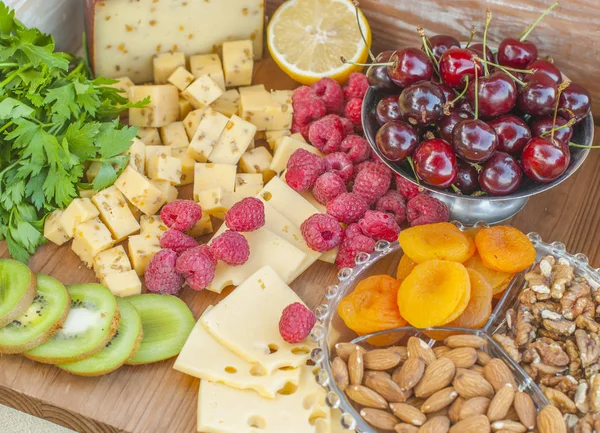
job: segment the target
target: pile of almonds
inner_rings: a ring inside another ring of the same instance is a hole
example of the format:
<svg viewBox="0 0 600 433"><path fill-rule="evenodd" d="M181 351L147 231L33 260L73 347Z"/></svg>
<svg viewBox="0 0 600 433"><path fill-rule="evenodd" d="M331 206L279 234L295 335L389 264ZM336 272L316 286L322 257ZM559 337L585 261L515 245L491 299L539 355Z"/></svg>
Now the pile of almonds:
<svg viewBox="0 0 600 433"><path fill-rule="evenodd" d="M410 337L406 346L392 346L387 348L368 350L353 343L337 343L336 348L337 357L332 361L332 369L337 385L356 406L364 420L376 429L401 433L481 433L498 432L502 433L536 431L540 433L567 433L566 426L559 410L553 406L546 406L537 413L536 406L528 394L519 390L513 373L503 360L491 357L485 350L487 343L485 339L475 335L454 335L444 339L444 344L431 348L422 340L416 337Z"/></svg>

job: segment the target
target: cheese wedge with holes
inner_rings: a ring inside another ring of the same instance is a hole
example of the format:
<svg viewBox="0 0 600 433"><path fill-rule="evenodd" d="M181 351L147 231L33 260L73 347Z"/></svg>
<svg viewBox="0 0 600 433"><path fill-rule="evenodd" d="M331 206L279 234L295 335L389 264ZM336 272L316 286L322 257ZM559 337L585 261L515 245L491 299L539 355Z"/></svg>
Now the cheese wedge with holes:
<svg viewBox="0 0 600 433"><path fill-rule="evenodd" d="M233 114L229 120L208 158L209 162L224 164L237 164L241 157L247 150L254 138L256 131L256 126Z"/></svg>
<svg viewBox="0 0 600 433"><path fill-rule="evenodd" d="M259 194L258 198L271 205L279 212L291 221L296 227L300 227L303 222L311 216L320 212L315 207L299 194L290 187L280 178L275 176L267 183Z"/></svg>

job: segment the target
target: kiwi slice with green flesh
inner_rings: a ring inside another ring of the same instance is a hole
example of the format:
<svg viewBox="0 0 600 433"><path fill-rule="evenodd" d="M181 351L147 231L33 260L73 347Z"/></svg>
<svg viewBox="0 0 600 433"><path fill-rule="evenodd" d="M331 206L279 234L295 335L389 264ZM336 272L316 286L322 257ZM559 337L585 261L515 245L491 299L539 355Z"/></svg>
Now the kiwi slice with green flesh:
<svg viewBox="0 0 600 433"><path fill-rule="evenodd" d="M126 363L134 365L151 363L168 359L178 355L183 347L195 324L195 320L190 310L184 302L178 298L170 295L150 294L132 296L126 299L137 309L141 316L143 331L144 335L139 349Z"/></svg>
<svg viewBox="0 0 600 433"><path fill-rule="evenodd" d="M63 326L70 310L70 297L65 287L58 280L45 275L37 274L37 292L31 304L21 316L6 326L0 329L0 354L16 354L30 350L48 341L56 331Z"/></svg>
<svg viewBox="0 0 600 433"><path fill-rule="evenodd" d="M78 361L90 357L103 349L116 333L120 317L116 299L109 289L99 284L81 284L67 287L71 300L71 308L63 327L59 330L45 343L23 354L27 358L43 363L56 364L64 364Z"/></svg>
<svg viewBox="0 0 600 433"><path fill-rule="evenodd" d="M58 367L75 375L88 376L99 376L115 371L125 363L138 349L142 340L143 335L141 317L135 307L125 299L116 297L120 315L120 319L117 333L101 351L90 357L73 363L57 365Z"/></svg>
<svg viewBox="0 0 600 433"><path fill-rule="evenodd" d="M11 259L0 259L0 327L4 327L15 320L23 314L32 303L36 293L37 279L34 273L24 264L18 261Z"/></svg>

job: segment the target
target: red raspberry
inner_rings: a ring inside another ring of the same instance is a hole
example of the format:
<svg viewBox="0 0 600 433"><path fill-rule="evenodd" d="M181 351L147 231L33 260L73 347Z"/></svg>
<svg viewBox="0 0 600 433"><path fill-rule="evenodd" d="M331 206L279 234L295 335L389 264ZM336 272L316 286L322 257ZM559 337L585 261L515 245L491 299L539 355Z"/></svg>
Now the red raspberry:
<svg viewBox="0 0 600 433"><path fill-rule="evenodd" d="M247 261L250 254L250 248L247 239L241 234L235 231L227 230L212 240L210 246L210 252L215 259L220 260L230 265L235 266L244 264Z"/></svg>
<svg viewBox="0 0 600 433"><path fill-rule="evenodd" d="M446 204L436 198L423 194L419 194L407 202L407 218L411 226L415 226L448 221L449 217L449 210Z"/></svg>
<svg viewBox="0 0 600 433"><path fill-rule="evenodd" d="M199 291L206 288L214 278L214 274L216 265L216 261L213 257L207 245L201 245L184 251L177 259L176 264L176 271L183 275L187 284L194 290Z"/></svg>
<svg viewBox="0 0 600 433"><path fill-rule="evenodd" d="M314 214L302 223L300 228L303 236L307 244L312 250L322 252L328 251L338 246L342 238L343 230L338 221L332 216L325 214Z"/></svg>
<svg viewBox="0 0 600 433"><path fill-rule="evenodd" d="M306 306L298 302L296 302L287 306L283 311L280 319L279 326L280 334L284 340L290 343L299 343L308 337L316 322L316 317Z"/></svg>
<svg viewBox="0 0 600 433"><path fill-rule="evenodd" d="M162 249L155 254L149 262L145 272L145 279L148 291L155 293L175 295L179 292L184 282L184 278L176 270L177 253L170 249Z"/></svg>
<svg viewBox="0 0 600 433"><path fill-rule="evenodd" d="M163 234L160 239L160 247L174 250L178 255L187 249L192 248L199 245L195 240L195 239L177 230L173 229L170 229Z"/></svg>
<svg viewBox="0 0 600 433"><path fill-rule="evenodd" d="M362 114L362 107L363 99L359 98L353 98L349 99L345 106L343 116L351 121L356 131L362 131L362 122L361 118Z"/></svg>
<svg viewBox="0 0 600 433"><path fill-rule="evenodd" d="M358 253L362 252L367 253L371 253L374 251L376 242L371 238L362 234L358 234L353 237L346 237L340 245L338 254L336 260L336 265L340 268L351 268L355 266L355 259Z"/></svg>
<svg viewBox="0 0 600 433"><path fill-rule="evenodd" d="M327 203L327 213L335 218L340 222L347 224L355 223L363 217L368 208L368 206L364 199L358 195L353 193L344 193Z"/></svg>
<svg viewBox="0 0 600 433"><path fill-rule="evenodd" d="M391 178L380 172L371 168L365 168L359 172L355 179L352 191L362 197L366 201L369 206L375 203L379 197L383 196L388 191L391 182Z"/></svg>
<svg viewBox="0 0 600 433"><path fill-rule="evenodd" d="M265 225L265 216L264 205L262 201L253 197L247 197L236 203L225 213L225 223L228 228L235 231L244 232L248 232L256 230Z"/></svg>
<svg viewBox="0 0 600 433"><path fill-rule="evenodd" d="M313 195L318 202L325 205L332 200L341 194L346 192L346 185L342 179L336 174L332 172L326 172L320 176L315 183L312 191Z"/></svg>
<svg viewBox="0 0 600 433"><path fill-rule="evenodd" d="M325 116L327 110L324 102L317 95L314 90L306 86L302 86L295 89L292 95L293 117L293 121L299 125L306 125L311 122Z"/></svg>
<svg viewBox="0 0 600 433"><path fill-rule="evenodd" d="M363 236L364 234L358 223L349 224L344 233L345 238L352 239L353 239L358 236Z"/></svg>
<svg viewBox="0 0 600 433"><path fill-rule="evenodd" d="M378 240L385 240L391 242L396 241L400 232L400 228L393 217L387 213L379 211L367 210L363 218L358 223L364 234Z"/></svg>
<svg viewBox="0 0 600 433"><path fill-rule="evenodd" d="M340 120L342 124L344 135L345 136L351 135L355 133L354 129L354 125L351 120L348 119L344 117L341 117Z"/></svg>
<svg viewBox="0 0 600 433"><path fill-rule="evenodd" d="M420 187L414 183L397 174L395 175L396 182L396 186L398 191L402 196L408 200L412 199L414 197L420 193Z"/></svg>
<svg viewBox="0 0 600 433"><path fill-rule="evenodd" d="M317 149L326 154L337 152L344 137L343 127L339 116L333 114L325 116L321 119L316 121L310 126L309 133L309 140Z"/></svg>
<svg viewBox="0 0 600 433"><path fill-rule="evenodd" d="M329 154L325 158L325 166L327 172L332 172L338 175L345 183L349 183L353 176L353 170L354 168L351 160L345 153L341 152L337 152Z"/></svg>
<svg viewBox="0 0 600 433"><path fill-rule="evenodd" d="M398 225L402 224L406 219L406 202L403 196L398 191L390 190L377 200L375 207L376 210L388 213L389 215L393 217Z"/></svg>
<svg viewBox="0 0 600 433"><path fill-rule="evenodd" d="M344 95L341 86L333 79L326 77L314 83L311 87L324 103L328 114L339 114L342 112L344 105Z"/></svg>
<svg viewBox="0 0 600 433"><path fill-rule="evenodd" d="M309 131L310 127L312 124L312 122L308 124L305 125L294 122L293 121L291 129L292 133L301 133L305 140L308 140L309 136Z"/></svg>
<svg viewBox="0 0 600 433"><path fill-rule="evenodd" d="M347 85L343 87L344 99L358 98L363 99L370 85L365 75L361 73L355 72L350 74L349 79Z"/></svg>
<svg viewBox="0 0 600 433"><path fill-rule="evenodd" d="M167 227L181 231L185 231L193 227L202 215L201 207L195 202L191 200L174 200L163 207L160 213L160 218Z"/></svg>
<svg viewBox="0 0 600 433"><path fill-rule="evenodd" d="M367 140L357 135L349 135L345 137L340 146L340 151L346 153L352 162L354 164L358 164L368 159L370 155L370 147Z"/></svg>
<svg viewBox="0 0 600 433"><path fill-rule="evenodd" d="M325 172L325 162L323 158L304 149L300 148L295 151L288 160L287 166L287 170L285 175L286 181L290 187L296 191L301 192L309 190L314 184L319 176Z"/></svg>
<svg viewBox="0 0 600 433"><path fill-rule="evenodd" d="M377 161L366 161L354 166L354 178L363 170L368 168L373 170L389 178L391 183L392 172L384 163Z"/></svg>

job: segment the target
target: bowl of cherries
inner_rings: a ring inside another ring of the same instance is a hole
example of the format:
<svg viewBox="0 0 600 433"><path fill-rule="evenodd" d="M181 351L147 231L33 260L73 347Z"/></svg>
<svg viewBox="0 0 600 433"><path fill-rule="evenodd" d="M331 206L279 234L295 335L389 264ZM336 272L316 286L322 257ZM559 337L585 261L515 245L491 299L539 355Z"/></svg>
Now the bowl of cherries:
<svg viewBox="0 0 600 433"><path fill-rule="evenodd" d="M538 57L537 47L526 38L541 19L554 5L518 38L505 38L494 51L485 43L492 13L488 10L482 43L472 43L473 33L468 43L462 44L452 36L438 35L427 38L420 28L422 46L382 52L370 66L367 75L370 85L363 103L362 119L365 135L373 149L394 172L425 189L449 206L453 218L467 224L483 221L493 224L511 217L524 207L529 197L553 188L574 173L586 159L592 145L594 128L591 112L591 96L584 87L569 80L556 66L551 59Z"/></svg>

